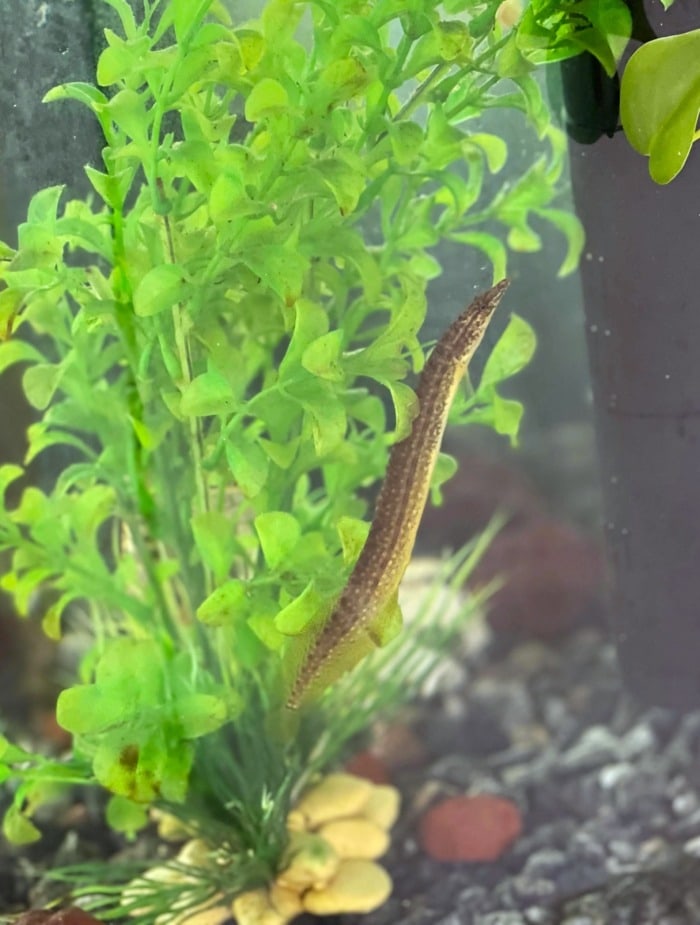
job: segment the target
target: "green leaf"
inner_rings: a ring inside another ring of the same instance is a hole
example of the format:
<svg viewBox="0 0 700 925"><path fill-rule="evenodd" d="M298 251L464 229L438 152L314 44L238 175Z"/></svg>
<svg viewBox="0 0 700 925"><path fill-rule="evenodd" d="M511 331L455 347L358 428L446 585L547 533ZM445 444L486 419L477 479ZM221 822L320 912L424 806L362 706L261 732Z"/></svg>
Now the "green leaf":
<svg viewBox="0 0 700 925"><path fill-rule="evenodd" d="M209 195L209 213L213 222L218 225L237 219L247 210L250 204L250 200L246 192L242 177L228 172L220 173L214 182Z"/></svg>
<svg viewBox="0 0 700 925"><path fill-rule="evenodd" d="M97 63L96 72L97 83L103 86L109 86L125 80L131 74L138 69L145 55L150 49L151 42L148 36L141 36L135 39L125 41L109 29L105 29L105 36L109 45L101 52Z"/></svg>
<svg viewBox="0 0 700 925"><path fill-rule="evenodd" d="M194 515L191 519L191 525L195 544L204 564L212 571L218 581L223 581L230 571L237 547L234 528L229 518L219 511L206 511Z"/></svg>
<svg viewBox="0 0 700 925"><path fill-rule="evenodd" d="M57 701L57 721L72 734L85 738L81 747L93 755L93 770L100 783L112 792L138 802L148 802L158 797L178 802L184 798L193 752L189 740L209 733L226 721L226 705L218 697L193 691L188 687L193 673L189 654L172 655L154 639L119 637L107 641L96 664L94 683L77 685L62 692Z"/></svg>
<svg viewBox="0 0 700 925"><path fill-rule="evenodd" d="M128 168L108 174L103 173L87 164L84 169L91 184L103 201L113 209L120 209L133 180L135 172L133 168Z"/></svg>
<svg viewBox="0 0 700 925"><path fill-rule="evenodd" d="M517 315L512 314L506 328L489 355L483 370L478 391L485 387L495 385L511 377L523 369L529 362L534 354L536 346L536 336L530 324Z"/></svg>
<svg viewBox="0 0 700 925"><path fill-rule="evenodd" d="M245 102L245 119L249 122L254 123L268 116L282 112L288 107L289 103L287 92L280 82L272 78L265 77L255 84Z"/></svg>
<svg viewBox="0 0 700 925"><path fill-rule="evenodd" d="M308 260L291 245L268 244L247 246L241 257L242 262L252 270L262 282L281 298L285 305L293 306L301 296L303 289L304 276L308 267Z"/></svg>
<svg viewBox="0 0 700 925"><path fill-rule="evenodd" d="M621 86L620 115L625 134L632 147L640 153L649 157L649 169L652 179L661 184L669 183L683 168L693 144L697 139L697 127L700 102L700 28L686 33L669 36L644 43L631 57L624 71Z"/></svg>
<svg viewBox="0 0 700 925"><path fill-rule="evenodd" d="M334 195L342 215L347 215L355 211L360 197L365 187L365 178L364 165L360 158L355 158L351 165L348 154L345 159L335 158L316 161L313 165L314 172L318 173Z"/></svg>
<svg viewBox="0 0 700 925"><path fill-rule="evenodd" d="M246 586L244 582L238 579L230 579L213 591L200 605L197 609L196 614L198 620L208 626L217 626L231 625L242 612L247 609L246 600Z"/></svg>
<svg viewBox="0 0 700 925"><path fill-rule="evenodd" d="M43 97L43 102L51 102L69 99L80 102L85 105L93 111L97 111L108 102L107 98L102 92L92 85L84 82L73 82L57 86L49 90Z"/></svg>
<svg viewBox="0 0 700 925"><path fill-rule="evenodd" d="M288 348L279 366L280 381L284 381L287 376L294 377L298 374L298 364L301 364L304 353L309 346L328 332L328 317L326 311L317 303L302 297L294 305L295 316L294 329Z"/></svg>
<svg viewBox="0 0 700 925"><path fill-rule="evenodd" d="M510 438L513 445L517 444L517 436L524 409L522 403L516 400L506 399L495 393L493 403L493 426L497 433Z"/></svg>
<svg viewBox="0 0 700 925"><path fill-rule="evenodd" d="M551 208L540 208L539 215L544 218L560 230L565 236L567 243L567 253L557 272L557 276L563 277L575 272L578 267L585 242L585 232L582 223L575 214L563 210Z"/></svg>
<svg viewBox="0 0 700 925"><path fill-rule="evenodd" d="M137 802L149 803L158 798L173 802L183 802L187 791L187 783L193 760L193 748L191 743L186 741L177 742L177 748L172 748L172 743L177 741L174 737L168 741L168 727L153 726L147 733L142 731L137 735L131 729L119 730L98 741L93 760L94 775L106 790Z"/></svg>
<svg viewBox="0 0 700 925"><path fill-rule="evenodd" d="M342 547L343 555L343 560L346 565L353 565L359 556L361 551L364 546L369 532L370 524L365 521L355 518L343 516L338 521L336 526Z"/></svg>
<svg viewBox="0 0 700 925"><path fill-rule="evenodd" d="M36 364L25 370L22 380L23 389L30 404L39 410L46 410L59 386L65 372L65 366L61 364Z"/></svg>
<svg viewBox="0 0 700 925"><path fill-rule="evenodd" d="M137 832L146 826L149 821L148 813L144 806L122 796L112 796L106 805L105 817L108 824L114 831L124 834L129 838L133 838Z"/></svg>
<svg viewBox="0 0 700 925"><path fill-rule="evenodd" d="M255 518L254 525L259 538L265 561L270 569L283 568L294 552L301 538L302 531L298 522L291 514L281 511L270 511L260 514Z"/></svg>
<svg viewBox="0 0 700 925"><path fill-rule="evenodd" d="M226 452L227 462L237 484L246 498L253 498L257 496L266 484L269 472L269 456L257 442L247 439L242 433L237 439L230 440L226 445Z"/></svg>
<svg viewBox="0 0 700 925"><path fill-rule="evenodd" d="M138 145L145 147L148 142L148 129L152 118L146 110L143 97L135 91L130 89L122 89L105 105L105 110L117 126Z"/></svg>
<svg viewBox="0 0 700 925"><path fill-rule="evenodd" d="M466 144L475 146L482 151L486 157L489 171L494 174L500 172L506 163L508 151L506 142L498 136L487 133L475 133L469 135L466 140Z"/></svg>
<svg viewBox="0 0 700 925"><path fill-rule="evenodd" d="M58 205L65 188L64 184L45 188L34 194L28 207L27 216L27 225L42 225L52 229L57 217Z"/></svg>
<svg viewBox="0 0 700 925"><path fill-rule="evenodd" d="M75 600L78 595L73 592L67 592L47 608L42 618L42 629L48 638L58 642L61 638L61 618L63 613L71 602Z"/></svg>
<svg viewBox="0 0 700 925"><path fill-rule="evenodd" d="M137 315L144 317L153 315L173 307L188 295L188 286L184 268L176 264L169 263L153 267L140 281L136 287L133 298L134 310Z"/></svg>
<svg viewBox="0 0 700 925"><path fill-rule="evenodd" d="M197 376L183 389L180 407L180 413L186 417L198 417L230 413L235 405L235 397L231 386L227 378L216 369L212 368L210 370Z"/></svg>
<svg viewBox="0 0 700 925"><path fill-rule="evenodd" d="M43 359L42 355L31 345L25 341L17 339L0 342L0 374L8 368L16 363L25 362L41 362Z"/></svg>
<svg viewBox="0 0 700 925"><path fill-rule="evenodd" d="M177 38L178 42L182 42L195 27L200 24L209 8L214 0L171 0L172 4L175 33Z"/></svg>
<svg viewBox="0 0 700 925"><path fill-rule="evenodd" d="M409 165L420 152L424 141L424 132L421 126L414 122L408 121L402 121L397 123L389 123L389 134L393 153L397 163L402 166Z"/></svg>
<svg viewBox="0 0 700 925"><path fill-rule="evenodd" d="M288 469L294 461L299 450L300 438L297 437L284 443L277 443L260 437L259 443L265 452L274 463L282 469Z"/></svg>
<svg viewBox="0 0 700 925"><path fill-rule="evenodd" d="M287 392L301 404L310 423L315 449L318 456L323 456L333 451L344 439L347 428L347 416L344 404L337 395L330 383L319 379L288 386Z"/></svg>
<svg viewBox="0 0 700 925"><path fill-rule="evenodd" d="M395 427L392 437L394 442L398 442L404 439L410 434L413 421L419 410L418 399L413 389L401 382L393 382L389 380L384 380L378 379L390 392L394 406L395 414Z"/></svg>
<svg viewBox="0 0 700 925"><path fill-rule="evenodd" d="M350 100L365 90L372 78L365 64L356 57L347 57L334 59L319 73L316 89L326 108L332 103ZM377 35L375 30L374 37L375 45L377 41Z"/></svg>
<svg viewBox="0 0 700 925"><path fill-rule="evenodd" d="M301 364L306 370L319 377L330 381L341 382L345 379L341 361L343 341L343 332L339 329L323 335L310 343L305 349L301 358Z"/></svg>
<svg viewBox="0 0 700 925"><path fill-rule="evenodd" d="M113 8L118 14L125 33L129 38L133 37L137 31L137 27L132 8L128 0L105 0L103 1Z"/></svg>
<svg viewBox="0 0 700 925"><path fill-rule="evenodd" d="M57 220L55 227L56 234L66 238L71 248L79 247L86 251L98 254L111 263L113 258L112 240L106 227L95 217L93 222L75 217L64 217Z"/></svg>
<svg viewBox="0 0 700 925"><path fill-rule="evenodd" d="M431 503L437 506L442 504L443 499L441 489L442 485L450 479L456 472L458 468L457 460L453 456L441 452L438 455L432 476L430 489L431 497Z"/></svg>
<svg viewBox="0 0 700 925"><path fill-rule="evenodd" d="M2 464L0 467L0 503L2 501L9 485L24 475L24 469L20 466L13 464Z"/></svg>
<svg viewBox="0 0 700 925"><path fill-rule="evenodd" d="M493 282L505 278L508 258L506 248L500 239L494 235L483 232L459 232L449 235L451 239L474 247L486 255L493 267Z"/></svg>
<svg viewBox="0 0 700 925"><path fill-rule="evenodd" d="M316 589L312 580L301 594L284 607L277 615L274 622L275 628L285 635L297 635L303 632L320 614L326 604L326 599L321 596Z"/></svg>
<svg viewBox="0 0 700 925"><path fill-rule="evenodd" d="M10 843L17 845L25 845L33 843L41 838L41 831L23 814L18 806L12 805L7 811L3 819L2 830L4 835Z"/></svg>

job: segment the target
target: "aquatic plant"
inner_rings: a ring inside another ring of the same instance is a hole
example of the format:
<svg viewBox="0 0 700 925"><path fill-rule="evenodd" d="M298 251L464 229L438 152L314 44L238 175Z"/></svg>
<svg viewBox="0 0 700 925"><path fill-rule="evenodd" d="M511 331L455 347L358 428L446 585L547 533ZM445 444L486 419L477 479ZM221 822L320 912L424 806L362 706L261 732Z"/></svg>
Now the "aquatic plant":
<svg viewBox="0 0 700 925"><path fill-rule="evenodd" d="M124 882L139 873L125 865L95 869L63 873L82 884L106 917L130 912L143 921L170 921L269 886L289 864L289 814L320 774L334 767L375 716L419 689L478 597L446 624L436 618L437 587L410 628L389 644L398 627L392 601L392 630L350 674L344 663L296 713L284 706L312 640L339 596L368 533L366 491L384 474L389 447L408 437L419 405L405 378L425 362L418 333L426 313L426 283L442 271L431 249L448 240L485 253L498 280L506 275L508 248L531 251L541 246L530 220L550 221L569 243L561 273L574 268L582 242L576 218L555 206L565 147L516 48L516 37L491 0L309 0L268 0L258 20L236 24L217 0L144 0L140 19L126 0L105 0L118 14L122 33L107 28L94 84L70 82L47 93L47 102L75 100L91 109L104 135L103 164L85 167L91 193L68 201L61 186L36 192L14 247L0 248L0 370L21 362L25 395L41 416L29 429L26 462L60 449L58 470L50 486L22 485L18 503L0 509L0 545L12 558L1 583L24 616L39 594L47 602L42 627L55 640L72 625L88 628L92 639L75 683L58 698L57 720L74 738L71 758L53 761L0 739L0 775L16 788L2 831L19 844L40 837L33 812L62 786L97 784L111 794L106 820L129 836L147 823L149 807L165 812L206 845L207 861L171 861L191 885L182 909L182 878L141 878L152 890L119 904ZM535 342L528 324L513 315L490 355L477 387L456 394L451 420L486 424L514 440L523 408L497 388L529 360ZM484 175L503 170L508 148L501 138L468 124L487 110L508 107L522 111L546 149L522 175L486 195ZM488 532L447 563L440 583L459 588L489 537ZM456 464L440 455L432 481L433 498ZM23 465L0 466L2 492L25 476Z"/></svg>
<svg viewBox="0 0 700 925"><path fill-rule="evenodd" d="M645 43L633 53L625 68L621 82L620 113L625 135L634 149L649 158L649 172L652 179L659 184L667 184L679 174L686 162L693 144L700 140L698 121L700 113L700 28L688 32L656 39Z"/></svg>
<svg viewBox="0 0 700 925"><path fill-rule="evenodd" d="M529 62L551 63L586 54L596 59L614 84L614 88L604 93L603 81L598 79L589 91L584 87L580 92L594 94L588 103L591 108L601 107L602 129L610 134L617 129L618 116L627 139L634 149L649 158L649 175L659 184L669 183L683 169L693 144L700 139L700 30L656 38L640 0L567 0L563 3L552 0L531 0L519 25L517 47ZM631 36L643 42L628 59L619 81L617 74L619 62ZM596 140L600 133L592 126L592 136L581 141ZM669 9L675 0L661 0L665 10Z"/></svg>

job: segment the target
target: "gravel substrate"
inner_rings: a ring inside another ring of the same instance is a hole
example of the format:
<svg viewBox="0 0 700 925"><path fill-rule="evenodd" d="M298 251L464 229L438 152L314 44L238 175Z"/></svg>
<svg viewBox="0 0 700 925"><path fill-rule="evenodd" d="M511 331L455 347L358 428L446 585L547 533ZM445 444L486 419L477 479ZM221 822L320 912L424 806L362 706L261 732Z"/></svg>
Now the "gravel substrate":
<svg viewBox="0 0 700 925"><path fill-rule="evenodd" d="M342 925L531 925L696 925L700 920L700 711L680 717L666 710L637 708L622 691L613 648L603 631L585 629L557 647L528 642L501 656L481 650L468 658L461 682L428 705L415 724L430 755L427 766L399 773L396 780L404 795L404 812L385 862L395 880L395 894L385 906L369 916L341 918ZM523 834L499 860L490 863L450 864L434 862L419 849L415 817L428 800L458 793L490 793L515 801L523 816Z"/></svg>
<svg viewBox="0 0 700 925"><path fill-rule="evenodd" d="M499 653L492 643L483 644L445 673L443 689L409 714L410 727L423 751L423 761L393 775L403 794L403 810L385 863L396 885L392 898L374 914L323 920L329 925L696 925L700 920L700 712L677 716L660 708L642 709L632 704L621 688L613 648L602 629L584 629L554 647L530 641ZM516 804L523 816L523 833L496 862L451 864L432 861L420 848L417 823L422 812L440 797L485 793L505 797ZM17 859L0 842L0 912L18 911L18 903L42 904L49 897L44 884L29 886L43 868L117 850L120 841L104 831L96 838L91 808L64 807L62 820L50 826L48 840ZM139 847L146 856L156 848L148 835Z"/></svg>

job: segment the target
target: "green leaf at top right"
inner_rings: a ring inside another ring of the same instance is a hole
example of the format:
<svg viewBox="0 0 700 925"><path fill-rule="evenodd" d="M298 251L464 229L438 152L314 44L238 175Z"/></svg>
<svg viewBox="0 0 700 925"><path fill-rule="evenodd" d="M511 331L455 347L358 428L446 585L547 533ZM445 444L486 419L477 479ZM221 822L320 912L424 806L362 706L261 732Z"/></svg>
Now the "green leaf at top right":
<svg viewBox="0 0 700 925"><path fill-rule="evenodd" d="M631 57L624 72L621 85L620 115L626 137L635 150L649 157L649 172L655 182L666 185L683 169L693 143L700 137L697 126L700 109L700 29L689 32L653 40L642 45Z"/></svg>

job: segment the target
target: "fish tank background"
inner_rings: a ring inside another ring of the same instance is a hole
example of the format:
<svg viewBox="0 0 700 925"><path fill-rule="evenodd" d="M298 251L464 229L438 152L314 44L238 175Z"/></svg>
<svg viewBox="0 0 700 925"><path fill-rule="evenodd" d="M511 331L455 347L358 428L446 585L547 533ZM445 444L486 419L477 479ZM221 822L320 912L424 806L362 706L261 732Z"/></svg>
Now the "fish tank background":
<svg viewBox="0 0 700 925"><path fill-rule="evenodd" d="M534 325L539 343L535 360L511 387L527 409L517 450L478 428L448 436L447 447L463 461L442 508L428 510L419 543L421 556L434 555L482 525L506 497L514 519L483 568L514 575L495 605L489 629L474 635L459 658L450 659L430 695L393 725L379 730L357 760L357 768L400 786L404 807L385 862L394 880L394 894L384 906L366 916L335 917L343 925L460 925L572 925L586 922L691 923L700 913L697 854L700 850L700 713L644 704L624 688L615 652L602 539L608 521L602 513L586 335L581 276L556 279L563 244L554 232L542 228L543 250L511 261L515 309ZM0 34L0 58L8 78L0 86L3 133L0 178L0 237L10 240L34 190L61 181L83 190L82 164L98 161L100 140L90 119L77 107L44 107L38 102L46 88L69 79L90 79L104 17L91 2L17 4L3 0L0 10L14 25ZM35 628L3 612L0 621L0 698L3 713L60 749L63 744L51 716L60 661ZM94 830L88 800L44 822L51 834L49 848L18 855L0 843L0 916L18 913L23 902L42 909L56 896L42 869L80 859L86 847L106 853L140 850ZM456 249L439 252L444 274L431 284L425 339L435 338L464 306L466 292L489 281L489 268ZM0 379L0 462L21 458L28 415L16 371ZM532 156L522 142L517 118L498 122L509 144L509 168ZM588 244L582 262L583 281L609 259L608 249ZM236 16L255 15L258 4L236 4ZM572 158L591 158L593 149L572 145ZM638 186L646 179L644 162L639 158ZM619 135L609 143L621 150L626 142ZM51 474L37 465L37 483Z"/></svg>

